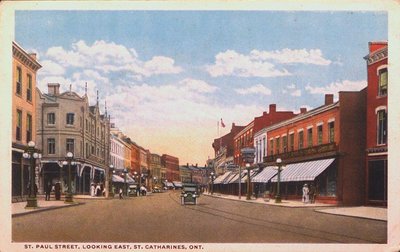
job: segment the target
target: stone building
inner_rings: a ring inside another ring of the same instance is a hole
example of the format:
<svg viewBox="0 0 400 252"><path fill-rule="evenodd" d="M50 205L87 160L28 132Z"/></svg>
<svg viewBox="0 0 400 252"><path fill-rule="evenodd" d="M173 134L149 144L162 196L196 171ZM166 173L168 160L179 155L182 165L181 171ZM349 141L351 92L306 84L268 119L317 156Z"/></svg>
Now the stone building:
<svg viewBox="0 0 400 252"><path fill-rule="evenodd" d="M89 102L87 94L81 96L71 90L71 85L69 91L60 93L60 84L56 83L48 83L48 93L42 93L38 88L36 91L37 116L36 118L37 146L43 150L42 169L41 177L42 181L41 186L49 182L53 183L60 182L64 190L66 190L67 172L68 167L64 167L62 164L65 159L67 152L73 152L75 165L72 166L72 189L73 193L80 193L84 194L89 193L91 183L98 183L103 184L108 173L108 169L110 162L110 125L106 110L104 114L100 114L98 98L95 106L89 106Z"/></svg>
<svg viewBox="0 0 400 252"><path fill-rule="evenodd" d="M36 88L36 73L41 67L41 66L36 59L36 54L29 54L20 46L14 42L12 44L12 71L13 75L12 80L12 138L12 195L13 197L26 195L26 189L29 179L29 161L24 159L22 155L27 148L27 144L31 141L36 143L36 148L41 148L36 142L36 121L36 98L34 92ZM35 170L38 174L40 167L39 161L38 164L38 169Z"/></svg>

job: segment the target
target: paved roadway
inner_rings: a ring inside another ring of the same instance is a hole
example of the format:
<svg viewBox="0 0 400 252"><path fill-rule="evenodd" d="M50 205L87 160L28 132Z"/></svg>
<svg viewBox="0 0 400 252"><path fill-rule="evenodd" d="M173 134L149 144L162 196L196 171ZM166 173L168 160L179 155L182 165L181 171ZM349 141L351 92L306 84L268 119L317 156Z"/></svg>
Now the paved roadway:
<svg viewBox="0 0 400 252"><path fill-rule="evenodd" d="M170 192L155 194L143 197L120 200L86 200L84 205L30 214L13 218L12 238L14 242L114 242L123 243L146 242L186 242L217 243L322 243L386 243L386 222L318 213L309 208L289 208L254 204L204 196L201 197L198 205L180 205L178 192Z"/></svg>

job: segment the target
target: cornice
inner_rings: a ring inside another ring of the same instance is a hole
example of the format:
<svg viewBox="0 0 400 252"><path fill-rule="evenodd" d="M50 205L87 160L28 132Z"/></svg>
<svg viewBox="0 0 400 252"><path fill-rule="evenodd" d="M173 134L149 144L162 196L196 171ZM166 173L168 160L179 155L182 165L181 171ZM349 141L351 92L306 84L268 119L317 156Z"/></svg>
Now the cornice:
<svg viewBox="0 0 400 252"><path fill-rule="evenodd" d="M388 56L388 48L386 47L383 48L378 50L364 57L365 60L367 60L367 65L370 65L387 58Z"/></svg>
<svg viewBox="0 0 400 252"><path fill-rule="evenodd" d="M36 72L38 70L42 67L38 62L34 59L17 44L14 41L12 49L13 53L13 57L14 57L20 61L31 69Z"/></svg>

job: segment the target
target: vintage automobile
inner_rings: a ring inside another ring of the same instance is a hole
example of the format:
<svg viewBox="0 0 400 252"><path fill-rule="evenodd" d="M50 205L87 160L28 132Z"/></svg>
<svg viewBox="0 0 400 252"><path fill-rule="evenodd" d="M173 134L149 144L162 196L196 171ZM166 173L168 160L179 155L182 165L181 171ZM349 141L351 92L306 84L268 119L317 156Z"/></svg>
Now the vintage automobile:
<svg viewBox="0 0 400 252"><path fill-rule="evenodd" d="M158 193L162 192L160 188L157 186L155 186L152 191L154 193Z"/></svg>
<svg viewBox="0 0 400 252"><path fill-rule="evenodd" d="M197 184L183 184L181 194L181 205L189 204L193 204L196 205L199 197L200 197L200 195Z"/></svg>
<svg viewBox="0 0 400 252"><path fill-rule="evenodd" d="M130 197L134 196L133 197L137 196L137 185L130 185L128 191Z"/></svg>

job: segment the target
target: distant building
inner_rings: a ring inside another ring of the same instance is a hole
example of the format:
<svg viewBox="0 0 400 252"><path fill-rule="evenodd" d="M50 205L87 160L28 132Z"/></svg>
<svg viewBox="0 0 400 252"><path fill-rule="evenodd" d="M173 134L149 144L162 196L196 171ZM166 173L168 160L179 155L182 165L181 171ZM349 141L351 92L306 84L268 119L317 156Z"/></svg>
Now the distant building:
<svg viewBox="0 0 400 252"><path fill-rule="evenodd" d="M43 93L37 88L36 93L37 115L36 119L37 129L37 146L43 150L42 167L42 184L61 182L63 190L66 190L67 176L67 168L61 164L65 159L67 152L73 152L76 164L72 168L72 191L80 193L89 193L91 183L104 183L110 160L110 128L109 119L106 114L100 114L98 98L95 106L90 106L87 95L80 96L71 90L60 94L60 84L56 83L48 83L48 93Z"/></svg>
<svg viewBox="0 0 400 252"><path fill-rule="evenodd" d="M161 173L161 156L157 154L152 153L150 156L149 168L151 172L152 176L151 177L151 181L152 187L157 186L160 188L162 187L162 183L163 179Z"/></svg>
<svg viewBox="0 0 400 252"><path fill-rule="evenodd" d="M368 78L366 118L366 151L367 155L366 164L366 202L369 204L387 205L387 196L388 186L387 182L388 170L388 164L387 160L388 146L387 142L388 136L388 130L387 126L388 118L388 108L387 104L388 94L388 46L386 41L384 42L369 42L369 53L365 58L367 65Z"/></svg>
<svg viewBox="0 0 400 252"><path fill-rule="evenodd" d="M243 165L243 162L241 153L241 149L247 147L254 147L254 134L262 129L266 127L280 122L291 118L295 116L294 112L288 111L276 111L276 104L269 104L269 112L263 112L263 115L259 117L255 117L253 121L248 124L247 126L234 136L234 163L237 165ZM305 113L305 108L301 110ZM260 143L263 144L263 142Z"/></svg>
<svg viewBox="0 0 400 252"><path fill-rule="evenodd" d="M22 155L28 146L28 142L33 141L36 143L36 147L41 151L41 147L36 141L36 120L36 98L35 94L36 86L36 73L42 67L36 59L36 54L29 54L20 46L14 42L12 44L12 52L13 56L12 61L12 71L13 75L12 80L12 151L12 196L23 196L27 194L27 190L26 190L29 178L29 161L24 159Z"/></svg>
<svg viewBox="0 0 400 252"><path fill-rule="evenodd" d="M178 158L167 154L163 154L161 157L161 163L166 169L166 180L170 181L168 182L176 181L180 181L179 168L179 160Z"/></svg>

